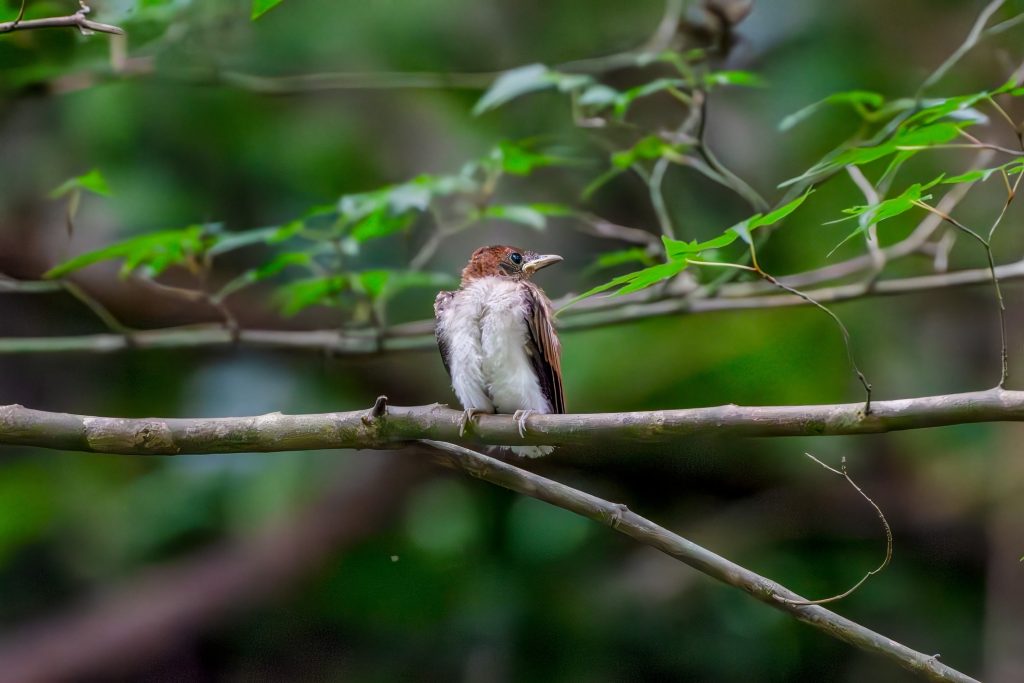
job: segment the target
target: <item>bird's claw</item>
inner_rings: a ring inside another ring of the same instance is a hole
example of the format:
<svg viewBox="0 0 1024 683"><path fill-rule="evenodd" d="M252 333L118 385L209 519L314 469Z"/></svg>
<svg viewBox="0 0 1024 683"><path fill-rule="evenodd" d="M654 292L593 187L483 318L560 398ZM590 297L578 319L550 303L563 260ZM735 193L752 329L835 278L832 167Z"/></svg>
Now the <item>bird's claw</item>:
<svg viewBox="0 0 1024 683"><path fill-rule="evenodd" d="M459 422L459 437L461 438L465 436L466 429L470 422L473 422L478 415L486 414L486 411L475 409L465 409L463 412Z"/></svg>
<svg viewBox="0 0 1024 683"><path fill-rule="evenodd" d="M521 438L525 438L526 434L526 419L532 414L536 413L536 411L532 409L522 409L516 411L513 415L513 420L517 423L518 433Z"/></svg>

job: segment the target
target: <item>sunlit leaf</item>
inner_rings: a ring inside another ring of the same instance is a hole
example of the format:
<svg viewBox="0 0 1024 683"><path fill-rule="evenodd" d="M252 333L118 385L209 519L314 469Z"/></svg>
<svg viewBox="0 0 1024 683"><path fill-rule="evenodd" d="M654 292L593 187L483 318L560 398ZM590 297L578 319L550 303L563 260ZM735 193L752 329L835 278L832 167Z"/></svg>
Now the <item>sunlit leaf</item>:
<svg viewBox="0 0 1024 683"><path fill-rule="evenodd" d="M780 183L781 188L832 171L838 170L848 165L863 165L902 151L917 151L947 143L959 136L960 130L970 122L955 123L945 121L908 129L902 129L887 141L877 145L846 149L833 157L818 163L799 176Z"/></svg>
<svg viewBox="0 0 1024 683"><path fill-rule="evenodd" d="M123 260L121 275L126 276L135 270L142 269L150 276L159 274L172 265L183 265L201 256L212 243L203 226L191 226L184 229L159 232L140 236L79 255L52 269L45 274L45 278L59 278L90 265L109 260Z"/></svg>
<svg viewBox="0 0 1024 683"><path fill-rule="evenodd" d="M914 183L898 196L886 199L874 205L860 205L842 210L848 216L825 224L833 224L856 218L861 218L856 229L848 235L830 251L829 256L841 246L858 235L862 234L870 227L903 214L916 207L918 203L931 198L924 192L941 182L944 176L940 176L927 183Z"/></svg>
<svg viewBox="0 0 1024 683"><path fill-rule="evenodd" d="M777 223L797 209L813 191L809 191L766 215L758 214L738 224L731 227L715 238L703 242L678 240L662 237L666 254L670 260L666 263L651 266L635 272L620 276L608 282L593 288L571 300L567 306L599 293L618 288L614 295L622 295L641 290L662 281L676 276L688 266L690 258L695 258L703 252L726 247L739 239L750 240L750 231Z"/></svg>
<svg viewBox="0 0 1024 683"><path fill-rule="evenodd" d="M93 169L82 175L67 180L49 193L49 197L53 199L59 198L64 196L76 189L88 191L103 196L110 196L112 194L106 181L99 169Z"/></svg>
<svg viewBox="0 0 1024 683"><path fill-rule="evenodd" d="M529 142L518 142L503 141L490 152L489 159L497 163L502 171L515 175L525 176L533 172L536 168L562 166L578 166L587 162L583 160L546 152L533 151Z"/></svg>
<svg viewBox="0 0 1024 683"><path fill-rule="evenodd" d="M761 87L765 85L764 80L756 74L746 71L733 70L731 71L719 71L706 74L704 78L705 85L709 87L717 85L732 85L752 87Z"/></svg>
<svg viewBox="0 0 1024 683"><path fill-rule="evenodd" d="M280 4L283 0L252 0L251 13L251 19L255 20L271 9Z"/></svg>

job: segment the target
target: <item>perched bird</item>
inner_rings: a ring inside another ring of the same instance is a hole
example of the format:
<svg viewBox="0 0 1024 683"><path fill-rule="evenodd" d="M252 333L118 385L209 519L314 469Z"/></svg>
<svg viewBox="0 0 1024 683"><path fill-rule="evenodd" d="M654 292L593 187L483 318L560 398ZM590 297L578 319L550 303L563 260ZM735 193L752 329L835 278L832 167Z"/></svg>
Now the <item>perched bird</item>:
<svg viewBox="0 0 1024 683"><path fill-rule="evenodd" d="M513 413L521 435L525 435L526 420L531 413L565 413L560 357L561 348L552 320L551 304L544 291L529 279L536 271L562 260L558 255L542 255L508 246L490 246L476 249L462 273L459 290L439 292L435 301L436 333L439 349L454 390L465 411L459 434L476 415L490 413ZM548 454L554 449L548 446L518 446L511 449L520 456L537 457Z"/></svg>

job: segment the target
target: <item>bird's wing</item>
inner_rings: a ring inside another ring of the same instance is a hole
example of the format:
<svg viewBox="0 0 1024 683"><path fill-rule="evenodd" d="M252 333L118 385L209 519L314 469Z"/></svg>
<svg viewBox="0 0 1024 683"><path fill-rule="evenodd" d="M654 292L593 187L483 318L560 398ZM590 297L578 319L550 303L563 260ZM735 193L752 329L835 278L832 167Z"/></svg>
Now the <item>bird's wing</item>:
<svg viewBox="0 0 1024 683"><path fill-rule="evenodd" d="M524 283L527 303L528 352L542 390L554 413L565 413L565 402L560 361L561 349L559 340L553 325L553 316L549 302L545 294L533 283Z"/></svg>
<svg viewBox="0 0 1024 683"><path fill-rule="evenodd" d="M454 292L448 291L440 291L436 297L434 306L435 316L435 334L441 358L447 373L451 376L450 361L450 353L446 339L442 333L441 324L444 313L447 306L451 301L454 296Z"/></svg>

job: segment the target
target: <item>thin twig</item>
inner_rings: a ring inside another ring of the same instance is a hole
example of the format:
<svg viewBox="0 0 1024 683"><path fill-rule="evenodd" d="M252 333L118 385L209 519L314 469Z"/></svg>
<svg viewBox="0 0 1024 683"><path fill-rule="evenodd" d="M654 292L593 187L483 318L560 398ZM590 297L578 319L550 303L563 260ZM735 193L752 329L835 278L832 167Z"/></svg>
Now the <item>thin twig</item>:
<svg viewBox="0 0 1024 683"><path fill-rule="evenodd" d="M672 240L676 237L671 218L666 205L662 188L663 179L670 163L669 158L662 156L654 165L649 178L648 184L651 201L657 217L662 234Z"/></svg>
<svg viewBox="0 0 1024 683"><path fill-rule="evenodd" d="M1004 387L1009 376L1008 355L1008 338L1005 303L1001 291L1000 280L991 247L990 242L979 234L951 216L922 201L913 201L915 205L939 216L944 220L971 237L981 244L985 252L998 306L1001 343L1001 373L998 387Z"/></svg>
<svg viewBox="0 0 1024 683"><path fill-rule="evenodd" d="M865 228L866 242L874 265L870 274L865 284L869 288L881 273L885 266L885 255L880 247L877 235L877 223L873 221L873 211L868 210L859 217L860 227ZM857 186L862 192L869 207L875 207L880 203L881 198L875 188L865 176L858 166L848 165L846 171Z"/></svg>
<svg viewBox="0 0 1024 683"><path fill-rule="evenodd" d="M87 307L112 331L125 337L127 342L131 346L134 331L122 323L101 303L76 284L67 280L60 282L62 288Z"/></svg>
<svg viewBox="0 0 1024 683"><path fill-rule="evenodd" d="M809 295L788 285L782 283L774 277L761 269L757 262L754 244L750 242L750 253L754 266L746 266L738 264L687 259L689 263L700 266L723 267L749 271L754 273L766 281L814 306L829 316L840 330L850 365L865 391L866 397L864 409L865 414L870 414L872 386L857 364L854 357L851 338L848 329L838 316L826 306Z"/></svg>
<svg viewBox="0 0 1024 683"><path fill-rule="evenodd" d="M806 300L790 294L750 294L749 283L735 283L722 290L722 296L710 297L695 292L693 297L588 298L556 319L560 331L592 329L671 315L694 315L723 311L762 310L808 305ZM329 329L297 330L245 329L239 331L238 345L252 348L302 349L341 355L354 355L436 349L433 320L418 320L381 329ZM991 270L984 268L878 281L869 292L859 283L818 288L805 292L820 303L834 303L861 299L872 296L890 296L991 283ZM0 338L0 354L85 352L104 353L120 351L128 347L119 335L97 335ZM198 324L187 326L135 331L133 348L148 349L219 347L235 343L220 325ZM998 266L995 270L1001 282L1024 280L1023 260ZM17 293L36 291L30 287L18 287ZM573 298L569 295L555 303L565 303ZM51 284L30 282L21 285ZM5 287L0 278L0 291Z"/></svg>
<svg viewBox="0 0 1024 683"><path fill-rule="evenodd" d="M845 478L850 485L874 508L880 519L886 536L886 551L882 563L875 569L867 572L856 584L843 593L827 598L815 600L784 600L790 604L801 605L819 605L834 602L845 598L853 593L871 577L883 571L891 562L893 551L893 537L890 526L880 507L856 484L848 474L845 457L843 457L840 471L831 467L809 453L805 453L805 455L826 469Z"/></svg>
<svg viewBox="0 0 1024 683"><path fill-rule="evenodd" d="M980 13L963 43L937 68L923 81L917 92L918 99L930 87L936 83L978 43L983 34L986 25L994 13L1004 4L1005 0L992 0Z"/></svg>

